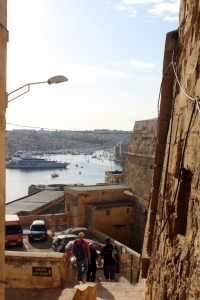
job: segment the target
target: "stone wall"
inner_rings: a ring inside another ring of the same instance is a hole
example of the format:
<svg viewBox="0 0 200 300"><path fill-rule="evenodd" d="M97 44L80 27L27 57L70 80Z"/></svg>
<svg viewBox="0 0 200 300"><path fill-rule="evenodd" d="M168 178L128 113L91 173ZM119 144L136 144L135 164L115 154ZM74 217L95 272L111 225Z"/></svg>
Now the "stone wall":
<svg viewBox="0 0 200 300"><path fill-rule="evenodd" d="M7 282L6 287L7 288L17 289L22 288L41 288L52 288L61 287L63 282L68 281L72 281L77 279L77 270L75 266L64 254L58 253L35 253L27 252L5 251L5 278Z"/></svg>
<svg viewBox="0 0 200 300"><path fill-rule="evenodd" d="M163 164L156 211L156 216L152 242L150 253L151 257L147 284L146 299L180 299L182 300L199 299L200 293L199 283L200 257L200 213L199 159L200 160L199 154L200 144L199 137L200 117L198 107L193 99L200 99L200 81L199 77L200 67L200 41L199 37L200 23L200 3L198 0L188 1L181 0L179 19L180 24L178 32L179 36L171 34L171 40L167 34L165 50L165 57L163 65L163 73L172 60L173 50L177 68L177 76L180 82L181 89L176 78L172 78L173 69L172 65L164 78L161 97L160 114L161 118L170 100L170 94L172 94L173 104L171 108L170 117L170 126L166 128L166 149ZM158 124L161 129L164 125L164 120ZM165 135L164 130L162 130L164 137ZM187 95L183 92L186 91Z"/></svg>
<svg viewBox="0 0 200 300"><path fill-rule="evenodd" d="M134 214L134 206L122 205L124 206L97 207L93 208L92 218L93 220L93 226L98 230L104 233L105 234L112 236L112 238L117 240L123 244L128 246L129 244L131 228L131 224L133 220ZM107 214L108 209L109 210L109 214ZM128 209L128 214L127 211L127 207Z"/></svg>
<svg viewBox="0 0 200 300"><path fill-rule="evenodd" d="M153 169L155 157L155 151L157 135L157 127L158 119L149 119L151 120L136 121L130 143L125 154L126 158L122 174L122 183L130 187L134 195L139 196L141 204L147 207L149 201L152 177L153 173Z"/></svg>
<svg viewBox="0 0 200 300"><path fill-rule="evenodd" d="M142 251L143 239L147 217L143 213L145 209L148 209L148 207L152 182L153 169L155 161L155 152L157 132L157 127L158 119L151 119L147 120L139 121L135 122L134 130L131 139L130 144L127 149L125 162L122 174L121 182L131 188L132 196L134 201L135 209L134 216L131 228L129 246L140 254ZM126 196L126 197L130 199L130 196Z"/></svg>
<svg viewBox="0 0 200 300"><path fill-rule="evenodd" d="M44 220L46 223L48 228L50 228L52 225L52 221L53 215L36 215L20 216L19 214L19 218L21 222L22 227L26 227L31 225L34 220ZM62 214L55 214L55 225L58 226L62 226L67 224L68 220L68 215L64 213Z"/></svg>

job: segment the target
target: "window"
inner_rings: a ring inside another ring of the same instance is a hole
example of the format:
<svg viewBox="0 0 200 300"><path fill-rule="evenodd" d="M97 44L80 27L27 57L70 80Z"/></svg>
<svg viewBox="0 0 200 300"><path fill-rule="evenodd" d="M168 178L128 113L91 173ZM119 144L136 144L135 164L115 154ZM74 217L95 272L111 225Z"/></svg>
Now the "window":
<svg viewBox="0 0 200 300"><path fill-rule="evenodd" d="M110 215L110 210L106 210L106 215Z"/></svg>
<svg viewBox="0 0 200 300"><path fill-rule="evenodd" d="M127 207L126 209L126 213L129 214L130 214L130 207Z"/></svg>

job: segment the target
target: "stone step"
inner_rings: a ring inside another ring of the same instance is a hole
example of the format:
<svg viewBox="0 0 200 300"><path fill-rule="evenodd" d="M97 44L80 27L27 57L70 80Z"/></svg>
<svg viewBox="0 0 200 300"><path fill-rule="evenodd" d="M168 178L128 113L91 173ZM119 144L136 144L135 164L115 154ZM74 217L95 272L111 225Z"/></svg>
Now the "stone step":
<svg viewBox="0 0 200 300"><path fill-rule="evenodd" d="M135 284L133 285L128 283L112 282L98 282L97 285L97 291L98 291L96 300L144 300L143 294L144 292L144 284L142 283ZM72 281L68 282L68 281L63 284L63 288L69 289L73 289L75 286L80 285L84 285L82 282L78 281ZM85 285L86 286L87 285L87 281Z"/></svg>
<svg viewBox="0 0 200 300"><path fill-rule="evenodd" d="M119 282L115 283L117 282L101 282L97 283L97 284L99 288L103 287L107 288L124 289L133 289L142 288L145 286L141 284L132 284Z"/></svg>
<svg viewBox="0 0 200 300"><path fill-rule="evenodd" d="M98 288L98 295L97 300L144 300L143 295L144 285L142 284L135 284L135 285L124 283L117 283L103 282L97 284Z"/></svg>

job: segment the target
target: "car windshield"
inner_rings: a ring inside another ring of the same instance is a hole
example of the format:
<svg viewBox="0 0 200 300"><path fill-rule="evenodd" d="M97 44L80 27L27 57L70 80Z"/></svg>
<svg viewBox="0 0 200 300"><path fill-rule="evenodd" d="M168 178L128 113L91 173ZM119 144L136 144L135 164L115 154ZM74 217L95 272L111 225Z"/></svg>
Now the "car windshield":
<svg viewBox="0 0 200 300"><path fill-rule="evenodd" d="M67 251L68 250L71 250L72 248L72 244L70 243L69 242L66 246Z"/></svg>
<svg viewBox="0 0 200 300"><path fill-rule="evenodd" d="M45 231L45 229L43 225L32 225L31 227L31 231Z"/></svg>
<svg viewBox="0 0 200 300"><path fill-rule="evenodd" d="M21 226L20 225L16 225L14 226L6 226L5 231L6 234L15 234L23 232L22 231Z"/></svg>
<svg viewBox="0 0 200 300"><path fill-rule="evenodd" d="M54 241L54 243L59 244L61 241L61 239L57 237Z"/></svg>

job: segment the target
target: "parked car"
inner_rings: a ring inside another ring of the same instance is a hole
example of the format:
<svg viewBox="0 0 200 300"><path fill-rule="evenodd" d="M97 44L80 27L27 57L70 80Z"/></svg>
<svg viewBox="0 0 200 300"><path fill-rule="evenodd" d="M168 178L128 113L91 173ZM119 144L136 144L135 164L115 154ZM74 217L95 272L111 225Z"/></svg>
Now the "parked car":
<svg viewBox="0 0 200 300"><path fill-rule="evenodd" d="M78 236L74 234L62 234L60 235L55 237L52 243L52 249L56 252L64 252L65 248L65 247L69 241L72 241L78 239Z"/></svg>
<svg viewBox="0 0 200 300"><path fill-rule="evenodd" d="M29 242L34 241L46 241L47 239L47 228L45 222L46 221L40 220L35 220L31 225L29 229L28 236L28 238Z"/></svg>
<svg viewBox="0 0 200 300"><path fill-rule="evenodd" d="M69 259L74 260L75 260L75 257L72 257L72 246L75 241L70 241L65 247L65 254ZM85 240L88 244L91 243L94 245L94 249L96 250L99 255L102 248L105 245L96 242L92 240L88 239L84 239L84 242Z"/></svg>
<svg viewBox="0 0 200 300"><path fill-rule="evenodd" d="M81 231L82 232L84 233L84 237L87 239L91 239L93 238L92 234L87 228L83 227L72 227L74 228L69 228L64 231L63 234L74 234L78 235Z"/></svg>

